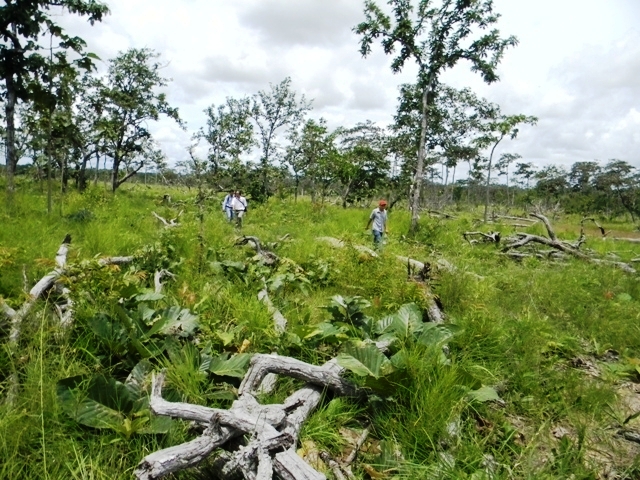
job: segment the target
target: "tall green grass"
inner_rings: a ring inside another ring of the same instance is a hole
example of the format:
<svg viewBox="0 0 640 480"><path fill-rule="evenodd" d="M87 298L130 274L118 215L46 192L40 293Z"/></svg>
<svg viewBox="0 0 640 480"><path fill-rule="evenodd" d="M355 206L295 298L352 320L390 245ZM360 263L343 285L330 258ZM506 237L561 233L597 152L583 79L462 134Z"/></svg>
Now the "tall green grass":
<svg viewBox="0 0 640 480"><path fill-rule="evenodd" d="M65 233L74 237L69 260L75 263L97 256L143 254L146 275L127 267L99 270L76 280L78 300L76 325L64 335L44 301L28 317L17 354L0 351L0 392L4 398L13 372L21 381L16 403L0 405L0 478L99 479L129 478L138 461L148 453L193 438L186 425L176 421L169 434L124 436L77 425L63 413L56 396L56 381L74 375L116 371L118 366L103 359L87 321L99 311L113 311L122 283L152 287L153 266L166 261L177 280L165 284L166 304L191 308L200 316L199 346L207 344L215 351L279 352L320 364L336 353L336 346L324 345L312 348L275 335L269 313L255 296L263 284L252 274L226 275L213 268L213 261L245 261L254 255L250 248L234 246L238 234L256 235L264 242L274 242L287 233L292 237L277 248L277 253L312 271L319 260L329 264L329 277L304 291L293 286L271 296L289 321L289 328L326 321L330 317L324 307L333 295L363 296L373 304L366 313L378 319L406 303L426 304L421 285L407 281L406 267L395 259L396 253L432 263L442 257L455 266L455 271L433 271L432 287L458 332L450 341L448 361L443 363L439 351L412 344L406 346L407 372L388 398L361 403L329 396L304 428L301 440L338 456L347 448L340 427L358 429L370 422L373 437L354 469L358 478L368 478L362 463L399 478L595 478L604 468L591 453L604 448L620 474L632 478L639 473L634 447L619 443L611 410L628 414L617 393L623 382L640 380L634 369L640 362L640 287L636 277L610 267L571 260L560 265L532 259L518 263L501 256L493 245L469 246L460 233L474 227L474 212L461 212L458 220L421 219L421 228L415 240L403 237L411 220L407 211L391 211L389 218L390 235L379 258L372 258L351 248L335 249L314 239L332 235L349 243L371 245L370 233L363 230L370 210L311 204L308 199L271 201L251 208L241 233L225 222L217 198L207 202L204 226L199 225L193 192L138 185L121 189L115 196L96 187L83 194L70 193L57 201L53 214L46 215L46 198L38 190L18 192L10 209L0 206L0 296L14 308L24 302L23 267L30 286L52 268L54 255ZM166 361L170 386L185 400L223 406L229 404L217 399L211 378L194 373L195 351ZM640 245L607 242L592 236L585 246L605 255L614 251L624 260L640 256ZM485 385L496 389L504 403L472 403L466 397L468 390ZM562 238L577 238L579 219L565 218L556 223ZM574 367L577 356L589 360L603 373L597 379ZM150 211L172 219L183 209L180 228L164 229ZM280 400L296 386L295 382L283 382L275 396ZM612 363L602 357L608 349L618 352L620 360ZM551 432L562 426L570 435L558 440ZM160 200L167 191L177 204L166 206ZM511 227L493 226L508 234ZM537 225L530 230L543 233Z"/></svg>

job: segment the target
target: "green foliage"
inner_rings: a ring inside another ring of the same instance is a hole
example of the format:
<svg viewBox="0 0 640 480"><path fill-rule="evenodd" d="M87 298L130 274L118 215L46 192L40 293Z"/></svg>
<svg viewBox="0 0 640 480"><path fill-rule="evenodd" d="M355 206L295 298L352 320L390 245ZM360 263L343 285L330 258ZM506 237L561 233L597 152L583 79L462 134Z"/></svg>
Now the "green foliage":
<svg viewBox="0 0 640 480"><path fill-rule="evenodd" d="M279 353L319 365L340 355L349 379L371 390L367 401L326 397L303 427L300 448L326 450L339 459L350 451L348 430L359 432L366 422L372 431L352 468L356 477L367 477L363 463L388 476L423 478L485 478L487 457L495 459L495 478L595 478L601 471L593 451L605 452L621 474L634 478L638 461L624 455L614 434L621 428L637 430L637 411L623 406L620 383L636 382L639 351L637 318L640 286L635 277L606 266L573 261L560 265L538 260L516 264L494 254L492 246L467 246L459 238L481 211L459 211L457 219L426 222L415 242L391 235L380 257L364 257L352 248L335 249L314 240L319 236L334 236L356 245L370 240L361 230L369 211L314 205L307 198L276 200L257 206L243 228L265 242L289 233L292 240L273 247L284 264L268 268L252 258L255 252L235 246L233 228L206 209L202 239L212 268L199 270L196 259L200 227L192 193L168 187L125 185L116 197L91 187L83 197L72 191L65 198L65 214L87 208L96 216L92 222L76 222L63 216L46 216L45 199L36 189L16 193L16 216L0 213L0 295L14 309L23 304L22 265L26 265L30 286L53 267L53 256L66 232L74 238L68 260L74 265L63 278L77 304L74 327L63 333L50 305L40 301L24 324L18 356L0 352L0 389L4 395L14 371L21 382L14 405L0 404L0 478L126 478L145 454L194 439L185 422L175 422L163 434L143 434L152 427L145 401L124 391L139 361L166 372L165 399L228 408L253 353ZM424 285L407 280L407 271L394 255L408 256L432 263L431 290L439 296L449 320L443 326L424 322ZM305 276L305 292L290 278L269 293L272 301L288 320L286 335L276 336L271 315L256 295L278 275ZM640 245L603 242L590 235L586 245L603 255L614 252L625 262L640 255ZM178 229L160 229L149 211L175 218L175 209L157 205L167 191L185 211ZM553 223L560 238L575 240L581 217L562 216ZM133 265L100 267L93 257L137 254ZM276 393L260 401L281 401L301 386L299 381L279 381ZM164 267L176 275L158 295L152 290L153 274ZM392 231L409 226L409 212L394 210ZM550 432L561 425L571 433L566 441L556 438ZM82 424L85 411L76 406L88 404L87 412L100 428ZM58 382L62 380L63 395L73 400L71 410L58 397ZM382 340L392 343L383 355L372 344ZM456 267L450 271L437 268L440 257ZM601 373L594 379L582 365L590 365ZM604 224L630 232L632 224ZM111 393L102 397L93 390L96 385ZM147 392L150 377L144 376L141 391ZM198 329L188 320L197 315Z"/></svg>
<svg viewBox="0 0 640 480"><path fill-rule="evenodd" d="M152 369L151 364L144 360L135 366L126 381L122 383L113 378L101 375L88 378L84 376L69 377L58 382L58 398L65 413L80 424L98 429L111 429L127 437L137 433L143 434L148 433L158 434L167 432L171 424L171 419L167 417L158 417L151 414L148 404L147 378Z"/></svg>

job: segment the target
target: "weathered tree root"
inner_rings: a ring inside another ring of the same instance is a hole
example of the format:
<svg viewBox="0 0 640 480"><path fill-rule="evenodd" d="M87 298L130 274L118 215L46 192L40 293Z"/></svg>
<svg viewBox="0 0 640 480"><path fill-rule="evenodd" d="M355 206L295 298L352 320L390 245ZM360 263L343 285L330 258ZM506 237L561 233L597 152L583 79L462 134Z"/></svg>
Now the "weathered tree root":
<svg viewBox="0 0 640 480"><path fill-rule="evenodd" d="M228 410L216 409L191 404L168 402L161 397L164 374L154 375L149 408L156 414L189 420L207 425L205 432L199 437L189 442L150 454L141 461L134 473L139 480L158 479L175 472L197 465L230 440L245 435L251 436L243 447L222 458L218 467L225 478L237 472L247 479L271 479L274 473L280 478L287 480L326 480L325 476L315 470L294 453L301 426L318 404L323 390L328 389L338 395L357 397L364 395L364 391L341 378L343 370L333 359L322 366L311 365L293 358L274 355L256 354L252 359L250 367L238 390L239 397ZM254 395L268 374L284 375L306 382L305 386L288 397L282 404L260 405Z"/></svg>
<svg viewBox="0 0 640 480"><path fill-rule="evenodd" d="M171 228L180 226L181 224L177 221L179 218L183 213L183 211L180 211L176 217L172 219L168 220L160 216L155 212L152 212L152 215L162 223L165 227L166 228Z"/></svg>
<svg viewBox="0 0 640 480"><path fill-rule="evenodd" d="M527 256L533 256L540 257L541 252L534 250L530 253L513 252L514 250L533 244L541 244L550 247L558 252L593 263L610 265L621 269L629 273L636 273L636 269L627 263L596 258L580 250L580 248L587 238L584 232L584 222L590 219L583 219L580 237L577 241L573 243L559 240L548 218L543 215L536 213L531 213L531 216L539 219L545 226L547 231L548 237L531 234L518 233L514 236L505 239L505 245L502 250L503 253L514 258L523 258Z"/></svg>

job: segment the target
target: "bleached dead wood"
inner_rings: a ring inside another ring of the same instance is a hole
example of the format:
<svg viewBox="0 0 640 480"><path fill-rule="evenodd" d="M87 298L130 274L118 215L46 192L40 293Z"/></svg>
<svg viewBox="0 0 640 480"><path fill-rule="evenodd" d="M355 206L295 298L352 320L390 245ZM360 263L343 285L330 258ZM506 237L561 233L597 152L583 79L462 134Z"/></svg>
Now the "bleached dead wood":
<svg viewBox="0 0 640 480"><path fill-rule="evenodd" d="M221 458L219 467L224 479L238 472L246 479L269 479L275 474L278 478L290 480L326 480L325 476L315 470L294 452L301 426L318 404L323 390L328 389L339 395L361 396L364 391L341 378L343 370L334 359L321 366L312 365L289 357L259 354L254 356L238 391L239 396L229 410L216 409L197 405L166 401L161 397L164 374L154 375L150 400L150 409L156 414L189 420L208 425L205 433L195 440L150 454L142 460L134 473L138 479L151 480L194 466L233 438L250 435L246 444L238 450ZM260 405L253 395L268 374L280 374L307 382L305 386L288 397L281 405Z"/></svg>
<svg viewBox="0 0 640 480"><path fill-rule="evenodd" d="M457 217L453 215L448 213L435 210L428 210L428 214L431 216L448 219L456 219Z"/></svg>
<svg viewBox="0 0 640 480"><path fill-rule="evenodd" d="M504 219L516 221L521 221L528 222L528 226L530 226L538 222L538 220L533 220L529 218L525 217L512 216L504 215L496 215L492 218L499 219Z"/></svg>
<svg viewBox="0 0 640 480"><path fill-rule="evenodd" d="M178 218L183 214L183 211L180 211L178 215L175 218L168 220L160 216L155 212L152 212L152 215L157 219L162 222L166 229L167 228L171 228L180 226L180 223L177 222Z"/></svg>
<svg viewBox="0 0 640 480"><path fill-rule="evenodd" d="M612 240L618 241L622 241L632 243L640 243L640 238L622 237L612 237L611 236Z"/></svg>
<svg viewBox="0 0 640 480"><path fill-rule="evenodd" d="M16 311L6 304L3 299L0 299L0 313L2 314L0 317L0 327L4 327L4 325L16 315Z"/></svg>
<svg viewBox="0 0 640 480"><path fill-rule="evenodd" d="M528 245L537 244L542 244L565 254L596 264L601 264L610 265L621 269L629 273L636 273L636 271L630 264L622 262L597 258L580 250L580 248L587 238L584 232L584 222L590 219L584 219L581 223L581 232L579 240L573 243L565 241L559 240L548 218L541 214L537 213L531 213L532 216L540 220L546 227L548 238L539 235L519 233L505 240L505 245L502 250L503 253L515 258L521 258L527 254L514 254L513 250L521 248ZM534 250L528 253L528 255L537 256L542 253Z"/></svg>
<svg viewBox="0 0 640 480"><path fill-rule="evenodd" d="M9 346L15 346L18 342L20 334L21 324L24 319L29 313L40 297L51 288L64 272L64 267L66 263L66 259L68 252L68 246L71 241L71 237L67 234L57 252L56 257L56 263L57 267L39 280L30 291L27 299L20 308L11 318L11 329L9 337Z"/></svg>
<svg viewBox="0 0 640 480"><path fill-rule="evenodd" d="M269 297L266 287L258 293L258 300L259 300L266 305L267 309L272 316L274 323L274 329L278 335L282 335L286 331L287 321L283 315L274 305Z"/></svg>
<svg viewBox="0 0 640 480"><path fill-rule="evenodd" d="M175 280L175 275L166 269L163 269L154 273L154 289L155 293L161 293L163 287L162 280L163 278L168 277Z"/></svg>
<svg viewBox="0 0 640 480"><path fill-rule="evenodd" d="M121 257L115 256L117 257L106 257L98 259L98 263L100 266L117 265L122 265L132 263L136 257L130 256L119 256Z"/></svg>
<svg viewBox="0 0 640 480"><path fill-rule="evenodd" d="M317 237L316 240L326 243L335 248L343 248L350 245L359 252L368 254L374 257L378 257L378 253L372 249L368 247L360 245L354 244L348 244L341 240L331 237Z"/></svg>

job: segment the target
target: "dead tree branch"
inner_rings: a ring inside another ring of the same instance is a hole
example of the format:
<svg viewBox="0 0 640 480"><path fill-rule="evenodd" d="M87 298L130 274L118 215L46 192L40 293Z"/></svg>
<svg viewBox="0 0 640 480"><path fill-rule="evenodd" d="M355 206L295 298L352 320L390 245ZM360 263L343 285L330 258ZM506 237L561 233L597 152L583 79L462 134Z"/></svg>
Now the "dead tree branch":
<svg viewBox="0 0 640 480"><path fill-rule="evenodd" d="M224 479L237 472L247 479L272 479L274 474L279 478L289 480L326 480L325 476L315 470L298 456L295 452L301 426L318 404L325 388L339 395L359 397L365 392L342 378L343 369L333 359L322 366L311 365L293 358L274 355L256 354L252 359L250 367L238 391L239 396L228 411L184 403L168 402L161 397L164 374L154 375L150 403L151 410L156 414L194 421L207 425L205 432L199 437L189 442L150 454L141 461L134 473L139 480L159 479L169 474L197 465L232 438L250 435L245 446L222 458L220 468ZM268 374L280 374L306 382L305 387L293 393L282 404L260 405L254 395Z"/></svg>
<svg viewBox="0 0 640 480"><path fill-rule="evenodd" d="M10 346L15 346L18 342L20 334L21 323L31 310L41 296L54 286L55 283L65 271L66 260L68 252L68 246L71 241L71 237L67 233L56 255L56 268L41 278L29 292L28 298L17 312L11 316L11 329L9 337L9 342Z"/></svg>
<svg viewBox="0 0 640 480"><path fill-rule="evenodd" d="M478 231L473 231L471 232L463 232L463 238L471 245L478 243L481 241L485 243L500 243L501 237L500 232L491 232L485 233ZM482 240L477 240L471 237L480 237Z"/></svg>
<svg viewBox="0 0 640 480"><path fill-rule="evenodd" d="M252 236L243 236L235 242L235 246L246 245L250 245L255 251L260 260L264 265L271 266L276 265L281 259L274 253L268 250L264 249L258 237Z"/></svg>
<svg viewBox="0 0 640 480"><path fill-rule="evenodd" d="M559 252L586 261L596 264L604 264L617 267L628 273L636 273L636 271L630 264L622 262L597 258L580 250L580 248L586 240L586 236L584 232L584 222L591 219L584 219L581 223L581 235L577 242L573 243L564 241L558 239L548 218L541 214L535 213L531 213L532 216L542 221L546 228L549 238L538 235L531 234L517 233L513 236L506 239L502 253L513 258L523 258L527 256L535 256L541 258L555 256L554 251ZM514 250L527 246L531 246L534 244L540 244L553 248L551 252L541 252L534 249L526 253L514 252Z"/></svg>
<svg viewBox="0 0 640 480"><path fill-rule="evenodd" d="M274 323L274 329L278 335L282 335L286 330L287 320L282 314L274 305L270 299L266 287L258 293L258 299L266 305L267 309L272 316Z"/></svg>
<svg viewBox="0 0 640 480"><path fill-rule="evenodd" d="M162 280L163 278L168 277L175 280L175 275L166 269L163 269L154 273L154 287L155 293L161 293L163 287Z"/></svg>
<svg viewBox="0 0 640 480"><path fill-rule="evenodd" d="M181 224L177 221L179 218L183 213L183 211L180 211L178 215L175 218L168 220L160 216L155 212L152 212L152 215L161 222L162 222L166 229L167 228L171 228L180 226Z"/></svg>

